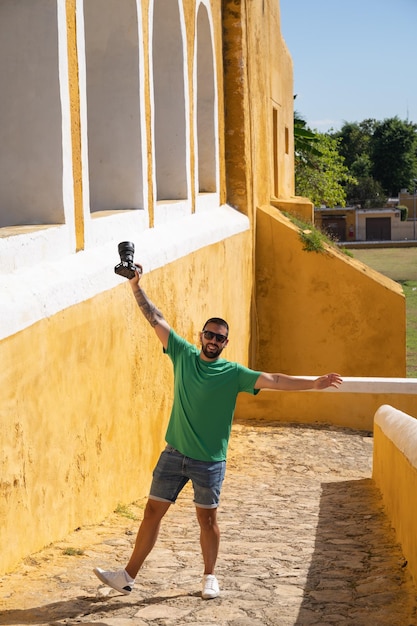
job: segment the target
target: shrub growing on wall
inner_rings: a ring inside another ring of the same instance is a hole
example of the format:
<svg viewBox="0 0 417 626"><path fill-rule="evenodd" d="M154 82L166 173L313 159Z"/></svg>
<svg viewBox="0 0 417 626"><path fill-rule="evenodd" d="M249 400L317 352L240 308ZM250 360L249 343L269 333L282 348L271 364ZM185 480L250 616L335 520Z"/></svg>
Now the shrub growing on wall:
<svg viewBox="0 0 417 626"><path fill-rule="evenodd" d="M408 217L408 207L406 206L400 205L397 207L399 211L400 209L401 215L401 221L406 221Z"/></svg>

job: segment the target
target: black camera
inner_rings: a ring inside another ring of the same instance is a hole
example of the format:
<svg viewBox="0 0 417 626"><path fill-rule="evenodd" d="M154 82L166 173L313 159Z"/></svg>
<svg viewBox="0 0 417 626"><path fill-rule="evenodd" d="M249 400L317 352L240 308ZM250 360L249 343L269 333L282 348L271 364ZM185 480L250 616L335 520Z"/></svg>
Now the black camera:
<svg viewBox="0 0 417 626"><path fill-rule="evenodd" d="M118 244L118 250L120 257L121 261L114 269L115 273L126 278L131 279L135 276L136 272L136 268L133 260L135 248L133 243L126 241Z"/></svg>

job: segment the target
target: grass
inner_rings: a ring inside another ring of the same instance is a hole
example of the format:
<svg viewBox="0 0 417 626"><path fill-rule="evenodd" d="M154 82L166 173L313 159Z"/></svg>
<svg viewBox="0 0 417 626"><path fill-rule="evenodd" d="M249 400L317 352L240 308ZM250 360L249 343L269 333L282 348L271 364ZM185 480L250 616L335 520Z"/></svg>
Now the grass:
<svg viewBox="0 0 417 626"><path fill-rule="evenodd" d="M132 520L137 520L138 518L130 509L129 507L121 504L119 504L115 510L114 512L117 514Z"/></svg>
<svg viewBox="0 0 417 626"><path fill-rule="evenodd" d="M417 248L374 248L372 249L351 249L354 258L359 260L395 281L401 284L406 300L406 335L407 377L417 377Z"/></svg>
<svg viewBox="0 0 417 626"><path fill-rule="evenodd" d="M283 211L283 214L295 225L299 228L299 236L303 245L303 249L308 252L325 253L326 249L325 244L335 247L340 251L349 256L353 256L350 251L345 248L338 246L333 238L329 234L318 228L315 225L287 212Z"/></svg>
<svg viewBox="0 0 417 626"><path fill-rule="evenodd" d="M312 223L306 222L300 218L287 212L282 213L295 225L299 228L299 233L300 239L303 244L303 249L307 251L320 253L325 251L324 243L332 244L332 243L329 237L319 229L315 227Z"/></svg>
<svg viewBox="0 0 417 626"><path fill-rule="evenodd" d="M69 556L81 556L84 554L84 550L70 547L68 547L63 550L63 554Z"/></svg>

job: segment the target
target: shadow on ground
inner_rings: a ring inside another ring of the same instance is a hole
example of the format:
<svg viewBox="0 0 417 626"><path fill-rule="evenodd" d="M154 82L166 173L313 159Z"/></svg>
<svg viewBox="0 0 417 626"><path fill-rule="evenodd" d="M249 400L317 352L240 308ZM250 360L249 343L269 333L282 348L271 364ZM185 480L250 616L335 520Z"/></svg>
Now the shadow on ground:
<svg viewBox="0 0 417 626"><path fill-rule="evenodd" d="M334 623L339 617L340 623L350 623L356 626L373 624L395 626L416 625L416 606L412 582L400 547L395 541L394 531L385 515L380 493L371 478L352 481L322 483L322 492L314 552L309 570L303 599L295 626L301 626L312 623Z"/></svg>
<svg viewBox="0 0 417 626"><path fill-rule="evenodd" d="M167 601L172 601L176 597L172 595L165 597L161 595L144 599L132 599L126 600L126 596L103 597L103 598L79 596L70 600L55 602L42 606L25 609L8 610L0 612L0 626L14 626L44 624L51 624L55 622L64 620L69 624L69 620L74 620L77 624L81 622L80 618L84 616L92 617L97 613L103 614L104 613L108 614L112 617L120 604L120 598L125 605L139 609L156 604L162 604ZM94 621L94 626L107 626L107 623ZM197 591L189 595L192 597L199 597L201 592ZM178 597L183 598L182 592ZM89 623L83 620L84 625Z"/></svg>

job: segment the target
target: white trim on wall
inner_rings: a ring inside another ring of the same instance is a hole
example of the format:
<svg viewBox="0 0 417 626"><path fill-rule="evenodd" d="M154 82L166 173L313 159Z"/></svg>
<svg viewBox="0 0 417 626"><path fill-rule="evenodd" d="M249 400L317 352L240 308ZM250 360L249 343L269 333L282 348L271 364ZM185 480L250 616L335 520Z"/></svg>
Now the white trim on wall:
<svg viewBox="0 0 417 626"><path fill-rule="evenodd" d="M120 262L117 247L117 240L72 255L54 259L49 259L31 266L27 257L27 266L5 274L0 274L0 339L12 335L37 322L71 306L87 300L102 292L113 288L125 280L114 273L114 266ZM247 231L250 227L248 217L226 205L211 211L209 221L206 213L189 215L180 220L169 222L159 227L145 230L134 235L128 229L120 239L134 241L136 252L135 257L143 266L145 272L149 272L190 254L205 247L219 242L237 234ZM25 236L21 236L20 241L13 240L13 257L19 257L19 248L24 255L25 243ZM41 231L40 237L44 238L45 231ZM7 242L12 244L12 238Z"/></svg>

